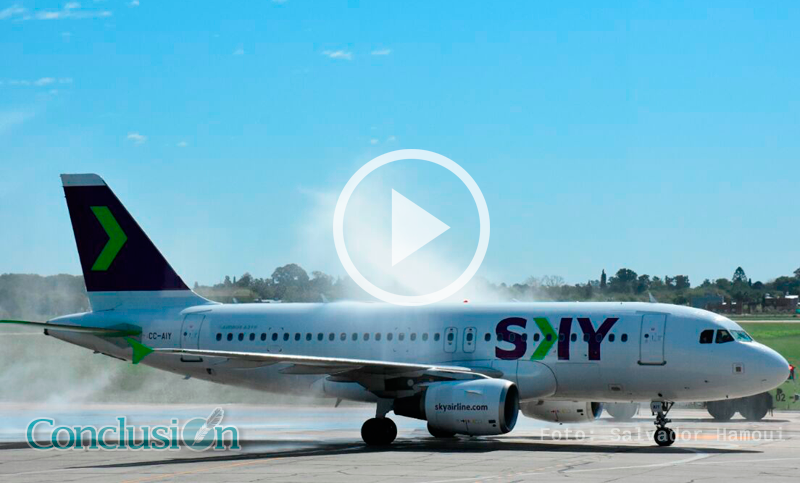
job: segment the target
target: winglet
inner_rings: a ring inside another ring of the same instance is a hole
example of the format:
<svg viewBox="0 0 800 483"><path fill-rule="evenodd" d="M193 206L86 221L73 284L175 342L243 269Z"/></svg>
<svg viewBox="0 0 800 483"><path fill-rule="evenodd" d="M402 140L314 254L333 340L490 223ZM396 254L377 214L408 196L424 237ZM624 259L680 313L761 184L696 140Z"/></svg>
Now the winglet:
<svg viewBox="0 0 800 483"><path fill-rule="evenodd" d="M132 348L133 352L132 359L132 364L138 364L142 360L148 355L154 351L153 349L129 337L125 337L125 339Z"/></svg>

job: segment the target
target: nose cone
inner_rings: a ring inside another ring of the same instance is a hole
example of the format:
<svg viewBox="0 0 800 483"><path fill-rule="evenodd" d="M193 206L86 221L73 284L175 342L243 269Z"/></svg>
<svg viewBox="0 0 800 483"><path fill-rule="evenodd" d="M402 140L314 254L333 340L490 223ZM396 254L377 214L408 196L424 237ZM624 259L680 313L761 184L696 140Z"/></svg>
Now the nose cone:
<svg viewBox="0 0 800 483"><path fill-rule="evenodd" d="M777 352L769 348L762 346L759 359L761 368L760 375L762 379L760 381L765 391L773 389L784 383L789 378L789 364L787 360Z"/></svg>

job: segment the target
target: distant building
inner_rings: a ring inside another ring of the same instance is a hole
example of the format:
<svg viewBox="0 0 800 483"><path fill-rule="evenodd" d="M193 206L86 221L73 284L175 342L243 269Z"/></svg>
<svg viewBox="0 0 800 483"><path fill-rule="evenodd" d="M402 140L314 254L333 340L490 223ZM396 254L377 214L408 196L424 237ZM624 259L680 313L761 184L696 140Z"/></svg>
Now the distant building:
<svg viewBox="0 0 800 483"><path fill-rule="evenodd" d="M724 302L724 298L720 295L705 295L701 296L696 296L691 299L691 303L692 307L702 309L710 310L710 307L722 305Z"/></svg>

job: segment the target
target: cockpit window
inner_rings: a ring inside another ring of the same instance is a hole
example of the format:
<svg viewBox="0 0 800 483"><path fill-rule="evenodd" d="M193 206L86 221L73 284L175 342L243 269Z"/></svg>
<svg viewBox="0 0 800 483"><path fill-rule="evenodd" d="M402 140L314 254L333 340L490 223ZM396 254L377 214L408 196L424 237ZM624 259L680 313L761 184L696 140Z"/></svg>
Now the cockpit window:
<svg viewBox="0 0 800 483"><path fill-rule="evenodd" d="M737 341L748 342L752 342L753 340L751 336L748 335L746 331L742 330L733 330L732 332L734 335Z"/></svg>
<svg viewBox="0 0 800 483"><path fill-rule="evenodd" d="M716 341L714 341L718 344L730 342L734 341L733 337L728 330L723 329L719 329L721 330L718 330L716 336Z"/></svg>
<svg viewBox="0 0 800 483"><path fill-rule="evenodd" d="M700 344L710 344L713 342L714 334L714 330L712 329L708 329L710 330L705 330L701 332L700 337Z"/></svg>

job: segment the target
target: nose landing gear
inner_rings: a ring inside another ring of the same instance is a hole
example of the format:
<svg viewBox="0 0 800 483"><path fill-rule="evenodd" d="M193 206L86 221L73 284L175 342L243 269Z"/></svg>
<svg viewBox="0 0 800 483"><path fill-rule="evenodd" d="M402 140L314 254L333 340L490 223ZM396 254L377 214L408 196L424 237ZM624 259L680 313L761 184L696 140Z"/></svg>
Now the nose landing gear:
<svg viewBox="0 0 800 483"><path fill-rule="evenodd" d="M670 446L675 442L676 436L674 431L666 426L672 421L666 417L674 403L668 402L651 402L651 411L657 417L654 423L657 427L657 428L654 434L654 441L661 447Z"/></svg>

